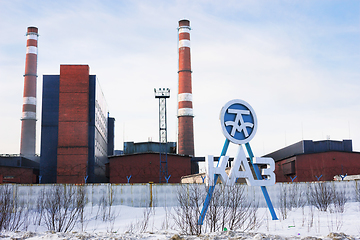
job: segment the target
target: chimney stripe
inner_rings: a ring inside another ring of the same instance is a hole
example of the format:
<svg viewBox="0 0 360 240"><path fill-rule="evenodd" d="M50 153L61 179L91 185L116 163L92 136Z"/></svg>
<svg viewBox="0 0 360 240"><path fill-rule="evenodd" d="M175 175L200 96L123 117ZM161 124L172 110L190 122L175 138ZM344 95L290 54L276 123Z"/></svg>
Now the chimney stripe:
<svg viewBox="0 0 360 240"><path fill-rule="evenodd" d="M193 109L191 108L182 108L178 109L178 117L185 116L189 116L193 117Z"/></svg>
<svg viewBox="0 0 360 240"><path fill-rule="evenodd" d="M27 39L30 40L30 39L33 40L38 40L38 35L35 33L31 33L27 35Z"/></svg>
<svg viewBox="0 0 360 240"><path fill-rule="evenodd" d="M28 111L24 112L23 111L21 120L29 119L32 120L36 120L36 112L26 112Z"/></svg>
<svg viewBox="0 0 360 240"><path fill-rule="evenodd" d="M181 101L192 101L192 93L179 93L178 95L178 99L179 103Z"/></svg>
<svg viewBox="0 0 360 240"><path fill-rule="evenodd" d="M37 101L35 97L23 97L23 104L26 104L37 105Z"/></svg>
<svg viewBox="0 0 360 240"><path fill-rule="evenodd" d="M183 39L185 40L180 40L179 43L179 48L185 47L189 47L190 49L190 40Z"/></svg>
<svg viewBox="0 0 360 240"><path fill-rule="evenodd" d="M189 33L190 35L190 27L180 27L179 30L179 34L184 33Z"/></svg>
<svg viewBox="0 0 360 240"><path fill-rule="evenodd" d="M35 46L28 46L26 52L26 54L37 54L37 47Z"/></svg>

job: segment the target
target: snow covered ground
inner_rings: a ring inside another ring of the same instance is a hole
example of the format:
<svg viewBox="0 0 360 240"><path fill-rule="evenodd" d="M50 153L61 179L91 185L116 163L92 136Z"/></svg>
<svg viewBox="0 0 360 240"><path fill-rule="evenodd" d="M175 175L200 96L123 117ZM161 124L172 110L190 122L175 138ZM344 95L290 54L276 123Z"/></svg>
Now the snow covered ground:
<svg viewBox="0 0 360 240"><path fill-rule="evenodd" d="M258 212L259 220L258 228L249 232L231 231L221 231L213 233L204 233L198 236L183 235L180 230L176 225L171 215L174 209L156 208L138 208L123 206L113 206L110 212L101 210L97 207L86 206L86 213L84 223L78 222L73 230L67 233L57 233L48 231L45 225L41 224L40 226L31 224L24 231L14 232L4 231L0 232L0 239L29 239L33 240L40 239L314 239L318 238L323 239L360 239L360 204L357 202L350 202L345 204L345 209L344 213L331 212L322 212L313 207L307 206L287 212L287 218L284 220L277 209L277 214L280 220L272 221L267 208L260 208Z"/></svg>

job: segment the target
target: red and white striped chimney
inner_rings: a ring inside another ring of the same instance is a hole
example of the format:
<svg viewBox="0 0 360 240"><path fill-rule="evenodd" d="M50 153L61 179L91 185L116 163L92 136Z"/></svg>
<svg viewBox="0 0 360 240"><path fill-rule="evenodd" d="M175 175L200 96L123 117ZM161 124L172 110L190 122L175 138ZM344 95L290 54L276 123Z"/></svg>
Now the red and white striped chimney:
<svg viewBox="0 0 360 240"><path fill-rule="evenodd" d="M193 124L193 120L192 91L191 73L190 48L190 21L185 19L179 21L179 43L178 47L179 57L179 67L178 76L179 80L178 85L178 153L181 154L194 156L194 143Z"/></svg>
<svg viewBox="0 0 360 240"><path fill-rule="evenodd" d="M38 33L38 27L28 27L27 32L27 39L26 60L25 64L24 85L22 116L21 120L22 122L21 134L20 153L21 155L31 157L35 155L36 137L36 92L37 70L37 55L38 51L37 47Z"/></svg>

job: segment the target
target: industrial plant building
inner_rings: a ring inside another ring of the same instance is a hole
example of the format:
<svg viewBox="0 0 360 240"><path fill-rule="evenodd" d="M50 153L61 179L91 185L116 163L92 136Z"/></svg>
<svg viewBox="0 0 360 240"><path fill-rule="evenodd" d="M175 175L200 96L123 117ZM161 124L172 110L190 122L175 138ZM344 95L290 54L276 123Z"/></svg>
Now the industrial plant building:
<svg viewBox="0 0 360 240"><path fill-rule="evenodd" d="M41 134L40 183L86 183L107 182L105 165L108 161L108 148L113 149L109 144L113 144L114 130L114 125L107 122L114 122L109 118L105 99L95 75L89 75L89 65L60 65L60 75L43 75L43 94Z"/></svg>
<svg viewBox="0 0 360 240"><path fill-rule="evenodd" d="M176 142L169 142L165 143L159 142L142 142L138 143L130 142L124 142L124 150L122 155L109 156L108 173L110 183L146 183L150 182L159 183L163 182L166 183L179 183L182 176L198 173L199 170L197 162L192 161L193 157L186 155L180 155L176 154ZM160 166L162 161L166 160L166 169L167 173L165 177L161 171L163 170Z"/></svg>
<svg viewBox="0 0 360 240"><path fill-rule="evenodd" d="M275 163L275 168L276 182L301 182L324 181L333 181L335 176L356 175L360 173L360 152L352 152L352 140L346 140L340 141L328 140L320 141L304 140L286 147L266 155L262 157L270 157L274 159ZM183 176L180 181L183 183L203 183L206 173L200 173L187 176ZM198 157L193 160L201 162L206 158ZM228 166L231 167L231 159ZM219 157L214 160L218 161ZM245 181L237 181L241 183ZM229 172L230 168L227 169Z"/></svg>
<svg viewBox="0 0 360 240"><path fill-rule="evenodd" d="M275 165L276 182L298 182L323 181L333 181L335 175L355 175L360 173L360 152L352 152L352 141L348 140L338 141L330 140L318 141L304 140L289 146L266 155L265 157L272 157L275 161Z"/></svg>
<svg viewBox="0 0 360 240"><path fill-rule="evenodd" d="M32 26L27 29L27 40L22 117L20 155L0 154L0 183L149 183L178 183L182 180L188 182L204 182L205 173L199 174L198 162L204 161L205 157L195 157L192 92L190 44L190 21L185 19L178 22L178 93L177 98L178 138L177 142L167 142L166 123L166 98L170 97L170 89L166 88L155 89L155 97L159 99L159 142L147 142L141 143L125 142L123 151L114 149L114 118L109 117L107 106L96 75L90 75L89 65L60 65L60 75L43 75L41 138L40 157L35 155L36 131L35 127L36 115L37 47L38 29ZM322 180L326 181L333 180L335 175L355 175L360 173L360 153L352 151L352 140L335 141L331 140L319 141L304 140L264 156L275 159L275 173L277 182L302 182Z"/></svg>
<svg viewBox="0 0 360 240"><path fill-rule="evenodd" d="M20 154L0 154L0 183L26 183L30 184L34 183L38 183L39 161L39 156L35 155L36 143L36 107L37 103L36 88L37 74L38 32L38 28L32 26L27 28L26 37L27 37L26 44L26 55L24 80L23 101L21 119Z"/></svg>
<svg viewBox="0 0 360 240"><path fill-rule="evenodd" d="M160 178L161 174L159 173L160 169L159 152L145 152L141 153L136 153L127 155L109 156L109 175L110 183L147 183L151 182L156 183L162 182L167 183L179 183L182 176L191 174L191 157L182 155L172 154L167 154L167 172L168 170L167 182Z"/></svg>
<svg viewBox="0 0 360 240"><path fill-rule="evenodd" d="M29 184L33 184L38 183L39 165L38 161L33 161L34 158L30 159L27 158L18 154L17 155L13 154L0 154L0 183L14 183ZM39 158L37 155L35 158Z"/></svg>

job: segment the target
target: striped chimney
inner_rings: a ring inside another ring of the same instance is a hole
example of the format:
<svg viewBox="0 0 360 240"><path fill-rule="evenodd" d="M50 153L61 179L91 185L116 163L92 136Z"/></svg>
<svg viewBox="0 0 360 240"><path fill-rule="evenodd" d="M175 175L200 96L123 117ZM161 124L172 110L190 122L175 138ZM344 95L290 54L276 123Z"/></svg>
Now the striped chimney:
<svg viewBox="0 0 360 240"><path fill-rule="evenodd" d="M190 46L190 21L185 19L179 21L179 43L178 48L179 55L178 88L178 153L181 154L194 156L194 145L193 124L193 120L192 91L191 75Z"/></svg>
<svg viewBox="0 0 360 240"><path fill-rule="evenodd" d="M30 157L35 155L36 133L36 92L37 70L37 56L38 48L37 50L38 31L38 27L28 27L26 36L27 36L26 60L25 64L24 87L22 115L21 122L22 120L21 135L20 154L24 156L28 156Z"/></svg>

